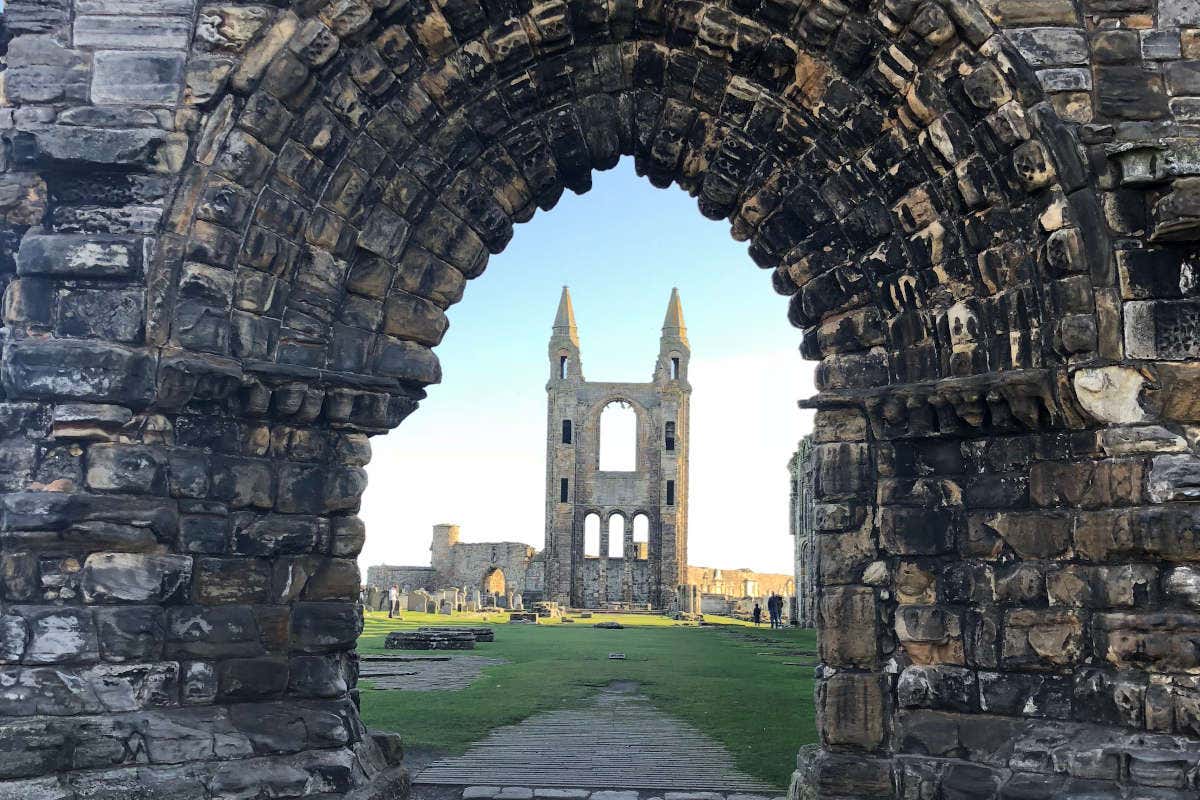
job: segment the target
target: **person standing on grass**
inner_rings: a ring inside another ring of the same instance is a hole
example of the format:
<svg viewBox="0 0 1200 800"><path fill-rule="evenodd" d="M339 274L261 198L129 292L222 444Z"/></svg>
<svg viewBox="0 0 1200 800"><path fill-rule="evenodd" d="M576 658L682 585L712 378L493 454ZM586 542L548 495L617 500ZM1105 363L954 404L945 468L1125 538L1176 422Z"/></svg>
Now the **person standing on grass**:
<svg viewBox="0 0 1200 800"><path fill-rule="evenodd" d="M394 617L394 615L398 613L399 599L399 589L397 585L393 584L388 591L388 615L389 619Z"/></svg>
<svg viewBox="0 0 1200 800"><path fill-rule="evenodd" d="M781 618L782 608L782 597L777 594L772 594L771 599L771 618L772 628L782 628L782 622Z"/></svg>
<svg viewBox="0 0 1200 800"><path fill-rule="evenodd" d="M752 614L753 622L756 627L761 624L761 620L762 610L760 604L756 602Z"/></svg>

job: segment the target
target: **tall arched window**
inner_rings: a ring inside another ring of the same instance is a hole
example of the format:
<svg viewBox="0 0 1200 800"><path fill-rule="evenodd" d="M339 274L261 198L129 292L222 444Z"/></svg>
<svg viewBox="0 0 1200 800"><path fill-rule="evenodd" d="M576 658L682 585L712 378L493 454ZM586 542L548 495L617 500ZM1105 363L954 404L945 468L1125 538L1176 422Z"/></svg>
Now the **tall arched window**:
<svg viewBox="0 0 1200 800"><path fill-rule="evenodd" d="M600 436L599 469L603 471L635 471L637 467L637 415L630 404L620 399L607 404L601 413L600 422Z"/></svg>
<svg viewBox="0 0 1200 800"><path fill-rule="evenodd" d="M569 357L564 355L559 357L559 379L566 379L568 374Z"/></svg>
<svg viewBox="0 0 1200 800"><path fill-rule="evenodd" d="M623 515L616 513L609 517L608 526L608 558L624 558L624 529L625 521Z"/></svg>
<svg viewBox="0 0 1200 800"><path fill-rule="evenodd" d="M673 421L668 421L665 425L664 443L666 451L671 451L675 450L676 430L676 423Z"/></svg>
<svg viewBox="0 0 1200 800"><path fill-rule="evenodd" d="M601 520L598 514L592 513L585 516L584 535L584 553L585 557L598 557L600 554L600 542Z"/></svg>
<svg viewBox="0 0 1200 800"><path fill-rule="evenodd" d="M649 519L647 515L643 513L639 513L634 517L633 524L633 532L634 552L635 558L642 559L648 559L649 527Z"/></svg>

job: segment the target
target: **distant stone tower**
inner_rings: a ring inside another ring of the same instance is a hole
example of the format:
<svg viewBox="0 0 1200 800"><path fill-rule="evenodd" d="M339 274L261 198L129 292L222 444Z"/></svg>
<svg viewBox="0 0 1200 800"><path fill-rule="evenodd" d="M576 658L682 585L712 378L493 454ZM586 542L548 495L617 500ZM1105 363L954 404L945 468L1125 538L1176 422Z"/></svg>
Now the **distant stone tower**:
<svg viewBox="0 0 1200 800"><path fill-rule="evenodd" d="M431 547L431 566L436 570L443 572L447 570L451 563L451 556L452 548L459 542L460 534L460 526L453 524L438 524L433 527Z"/></svg>
<svg viewBox="0 0 1200 800"><path fill-rule="evenodd" d="M690 385L687 380L690 353L678 290L672 290L660 340L660 350L650 383L587 382L583 376L579 339L570 294L564 286L549 344L550 378L548 385L546 519L546 597L577 607L596 607L615 602L665 608L676 602L676 592L687 579L687 530ZM637 416L636 470L626 472L599 470L600 421L603 410L612 403L628 404ZM609 557L609 519L619 515L623 521L622 558ZM590 515L599 517L600 542L598 555L585 554L585 526ZM646 543L634 541L634 519L641 514L649 520Z"/></svg>

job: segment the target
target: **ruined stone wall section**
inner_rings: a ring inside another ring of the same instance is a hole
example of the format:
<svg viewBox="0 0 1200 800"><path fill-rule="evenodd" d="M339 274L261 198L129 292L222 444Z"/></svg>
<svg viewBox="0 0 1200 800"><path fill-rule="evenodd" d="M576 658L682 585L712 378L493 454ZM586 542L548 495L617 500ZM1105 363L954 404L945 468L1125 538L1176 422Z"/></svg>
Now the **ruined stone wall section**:
<svg viewBox="0 0 1200 800"><path fill-rule="evenodd" d="M808 776L826 798L1037 795L1193 797L1200 758L1195 718L1197 408L1195 240L1200 210L1195 122L1198 12L1194 0L958 0L663 2L300 2L290 6L106 0L10 0L6 4L0 270L5 279L0 520L0 656L7 685L0 728L0 795L75 799L126 786L152 797L341 795L384 767L354 708L360 498L370 435L397 426L440 374L432 349L448 327L444 313L521 222L626 153L653 183L687 188L707 217L725 218L785 295L818 370L817 466L822 752ZM546 562L549 580L570 556L558 551Z"/></svg>

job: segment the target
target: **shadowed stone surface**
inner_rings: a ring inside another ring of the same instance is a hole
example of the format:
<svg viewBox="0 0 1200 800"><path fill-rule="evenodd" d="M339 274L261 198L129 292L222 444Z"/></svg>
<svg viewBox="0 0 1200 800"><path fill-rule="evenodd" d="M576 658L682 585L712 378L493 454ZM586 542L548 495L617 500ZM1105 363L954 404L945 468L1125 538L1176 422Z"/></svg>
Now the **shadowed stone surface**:
<svg viewBox="0 0 1200 800"><path fill-rule="evenodd" d="M1200 25L1196 0L750 0L334 1L194 4L191 0L11 0L4 4L0 171L0 279L4 287L0 390L0 651L7 689L0 721L0 796L81 799L109 793L178 798L359 796L378 774L397 794L405 784L358 719L356 681L358 510L371 436L398 426L441 375L433 349L447 331L446 312L523 222L625 155L657 187L675 183L696 197L700 214L725 221L788 304L806 357L819 360L812 468L821 752L805 763L803 785L822 797L1193 797L1200 765L1194 567L1200 560L1198 495L1200 158L1196 132Z"/></svg>

